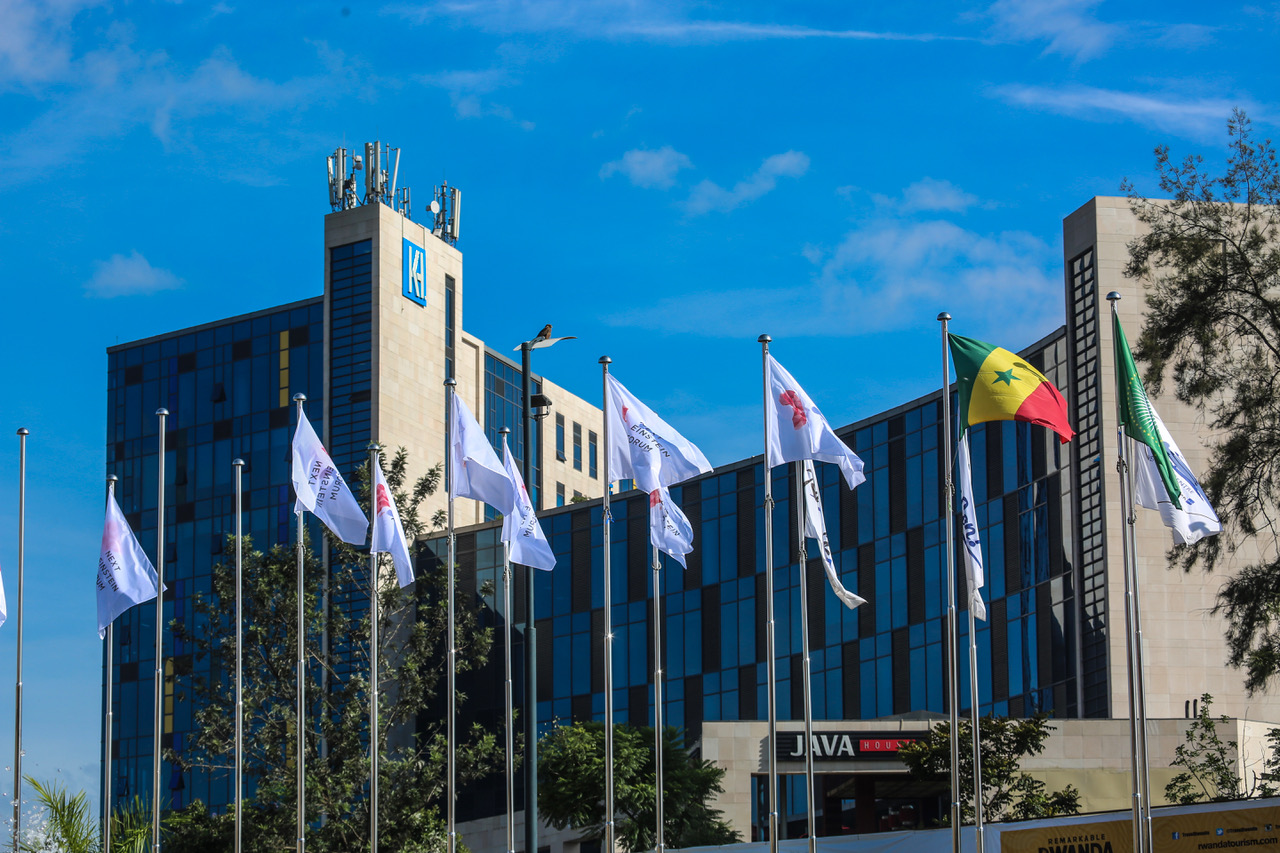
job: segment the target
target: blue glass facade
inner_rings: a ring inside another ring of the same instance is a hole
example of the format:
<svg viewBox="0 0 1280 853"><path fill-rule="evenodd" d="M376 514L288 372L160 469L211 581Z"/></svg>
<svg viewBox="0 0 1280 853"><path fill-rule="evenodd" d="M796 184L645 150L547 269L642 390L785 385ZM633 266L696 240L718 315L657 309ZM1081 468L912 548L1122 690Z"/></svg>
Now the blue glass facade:
<svg viewBox="0 0 1280 853"><path fill-rule="evenodd" d="M801 583L791 467L774 469L774 600L777 623L778 712L783 721L803 718L799 596L809 595L813 709L816 720L871 719L927 712L947 714L945 617L947 608L941 405L937 394L839 431L865 462L867 482L850 492L835 466L818 464L828 531L842 582L869 602L851 611L830 594L819 560L809 560L807 591ZM1069 506L1071 457L1047 429L1005 421L972 428L974 491L986 555L989 621L978 623L980 709L985 713L1019 716L1044 710L1060 718L1081 716L1077 600ZM696 531L687 570L663 556L661 599L667 720L697 740L704 722L766 719L763 468L758 459L721 468L671 490ZM559 561L555 572L537 574L539 654L538 719L544 729L563 721L603 718L603 542L599 501L548 511L542 523ZM649 553L647 496L632 491L612 500L612 615L615 628L614 703L618 720L643 724L652 719L652 585ZM493 527L460 534L457 545L467 582L500 581L501 550ZM1059 332L1026 356L1061 388L1067 386L1067 344ZM487 675L494 683L471 695L500 701L500 663ZM485 601L493 625L503 625L494 596ZM793 811L804 814L803 790L788 793ZM960 646L968 646L967 614L962 612ZM501 720L497 704L473 712ZM971 704L968 680L963 679L961 706Z"/></svg>
<svg viewBox="0 0 1280 853"><path fill-rule="evenodd" d="M291 540L292 499L289 448L292 434L291 389L307 390L318 422L323 408L323 302L319 298L108 350L107 469L120 477L116 496L147 553L154 561L157 523L157 408L168 408L165 471L166 475L165 620L188 620L194 595L210 593L212 565L223 560L223 537L234 528L233 458L244 458L244 527L260 547ZM114 659L113 795L118 803L151 793L154 606L132 607L116 621ZM195 665L190 650L166 632L166 691L162 746L182 752L193 731L193 697L175 689L174 677L191 673ZM180 772L166 763L162 777L175 808L199 799L216 807L230 800L230 776ZM217 678L222 674L204 670L196 674Z"/></svg>

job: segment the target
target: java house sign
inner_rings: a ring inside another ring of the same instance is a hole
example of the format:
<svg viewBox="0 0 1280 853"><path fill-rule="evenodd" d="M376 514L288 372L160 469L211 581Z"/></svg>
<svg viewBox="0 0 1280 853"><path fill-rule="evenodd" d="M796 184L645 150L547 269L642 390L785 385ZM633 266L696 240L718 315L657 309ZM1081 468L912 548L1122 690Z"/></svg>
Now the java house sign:
<svg viewBox="0 0 1280 853"><path fill-rule="evenodd" d="M883 760L897 759L898 748L925 736L926 732L862 732L815 732L812 736L812 750L814 761ZM805 757L803 732L779 732L777 736L776 754L778 761L803 761Z"/></svg>

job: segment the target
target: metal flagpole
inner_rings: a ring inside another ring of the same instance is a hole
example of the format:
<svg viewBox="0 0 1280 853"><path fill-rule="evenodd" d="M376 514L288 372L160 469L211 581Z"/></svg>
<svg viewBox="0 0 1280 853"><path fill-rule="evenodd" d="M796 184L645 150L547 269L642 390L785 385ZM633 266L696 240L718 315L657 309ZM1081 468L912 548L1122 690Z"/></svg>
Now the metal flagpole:
<svg viewBox="0 0 1280 853"><path fill-rule="evenodd" d="M157 588L155 626L154 722L153 729L152 842L154 851L161 851L161 748L162 744L164 679L163 674L163 624L165 537L165 450L167 409L161 407L156 413L159 418L158 445L157 545L156 554Z"/></svg>
<svg viewBox="0 0 1280 853"><path fill-rule="evenodd" d="M776 749L777 730L775 638L775 620L773 594L773 514L774 504L771 488L771 471L768 461L768 447L771 428L767 403L770 392L768 378L768 348L771 338L767 333L757 337L762 346L764 408L763 408L765 452L762 459L764 494L764 550L765 587L767 632L766 649L768 739L767 745L769 813L767 827L770 853L778 853L779 830L778 777Z"/></svg>
<svg viewBox="0 0 1280 853"><path fill-rule="evenodd" d="M975 820L975 853L984 853L984 809L982 797L982 783L980 747L980 712L976 631L976 622L972 600L973 590L970 590L971 599L969 603L968 614L970 642L969 647L969 662L971 689L971 714Z"/></svg>
<svg viewBox="0 0 1280 853"><path fill-rule="evenodd" d="M243 492L242 474L245 462L240 457L232 461L235 472L235 535L236 541L235 564L236 608L235 716L234 829L234 853L242 853L243 803L243 775L244 753L243 726L244 703L243 696L243 624L244 620L242 583L243 575L243 528L242 524Z"/></svg>
<svg viewBox="0 0 1280 853"><path fill-rule="evenodd" d="M25 553L25 498L26 442L29 431L21 427L17 432L20 446L18 508L19 523L18 540L16 658L15 689L15 719L13 821L13 850L19 850L20 810L22 787L21 767L22 751L22 729L23 689L22 674L23 652L23 604Z"/></svg>
<svg viewBox="0 0 1280 853"><path fill-rule="evenodd" d="M296 636L297 657L296 662L296 753L295 758L297 775L296 782L296 853L304 853L305 845L305 648L304 573L304 513L299 508L295 513L297 525L296 556L296 595L297 613ZM303 405L307 399L305 394L297 393L292 398L297 406L299 424L303 416Z"/></svg>
<svg viewBox="0 0 1280 853"><path fill-rule="evenodd" d="M603 356L598 360L602 367L604 417L602 431L604 454L602 513L603 555L604 646L605 736L604 740L605 786L605 818L602 852L614 853L614 792L613 651L611 572L611 528L612 518L610 504L611 481L610 466L609 405L607 376L611 360L610 356Z"/></svg>
<svg viewBox="0 0 1280 853"><path fill-rule="evenodd" d="M805 492L806 486L803 462L797 462L792 464L797 487L794 491L798 537L797 559L799 568L802 659L802 681L805 748L805 775L809 853L816 853L816 815L813 747L813 718L812 711L810 643L809 639L807 561L805 526Z"/></svg>
<svg viewBox="0 0 1280 853"><path fill-rule="evenodd" d="M447 678L447 771L446 786L447 808L447 853L456 853L457 847L456 820L456 671L455 578L456 544L453 489L452 485L458 472L450 470L448 480L450 485L447 515L447 615L446 638L448 671ZM453 412L453 397L456 392L456 379L450 378L445 381L447 394L446 405L449 412ZM453 457L452 451L448 457L451 465Z"/></svg>
<svg viewBox="0 0 1280 853"><path fill-rule="evenodd" d="M1145 829L1145 802L1147 791L1145 784L1145 720L1140 721L1142 702L1140 696L1141 658L1138 643L1136 578L1132 570L1131 555L1136 553L1133 548L1135 514L1132 503L1132 493L1126 440L1121 419L1121 392L1117 389L1116 400L1117 462L1123 518L1122 531L1123 566L1125 595L1126 651L1128 675L1129 727L1133 760L1131 766L1133 841L1134 853L1144 853L1149 849ZM1107 296L1114 319L1118 311L1117 304L1121 297L1119 293L1112 291Z"/></svg>
<svg viewBox="0 0 1280 853"><path fill-rule="evenodd" d="M104 751L104 787L103 810L103 851L111 852L112 782L112 773L111 769L113 729L113 695L114 673L113 657L114 635L114 620L108 623L106 637L106 670L107 676ZM108 505L114 496L114 490L118 477L114 474L107 476L107 499Z"/></svg>
<svg viewBox="0 0 1280 853"><path fill-rule="evenodd" d="M538 853L538 788L537 767L538 763L537 654L537 641L535 595L535 570L525 566L525 585L526 617L524 639L524 746L525 850L529 853ZM522 477L536 512L541 503L534 481L534 462L538 454L533 442L531 354L534 341L527 341L520 344L522 360Z"/></svg>
<svg viewBox="0 0 1280 853"><path fill-rule="evenodd" d="M509 543L503 541L503 582L504 650L505 747L506 805L506 853L515 853L514 758L514 697L512 643L513 638L512 621L512 582ZM498 430L505 448L510 429L504 426Z"/></svg>
<svg viewBox="0 0 1280 853"><path fill-rule="evenodd" d="M378 853L378 792L380 737L379 714L379 672L380 668L379 649L380 591L377 544L384 546L388 543L374 543L372 537L376 535L378 506L376 493L371 498L374 522L372 526L369 571L371 620L370 635L370 827L371 853ZM370 448L370 483L375 482L380 463L379 456L380 447L374 443Z"/></svg>
<svg viewBox="0 0 1280 853"><path fill-rule="evenodd" d="M653 601L654 703L655 733L655 781L656 815L655 853L661 853L664 849L664 780L663 739L662 645L661 638L663 623L662 616L661 569L660 554L655 544L652 548Z"/></svg>
<svg viewBox="0 0 1280 853"><path fill-rule="evenodd" d="M1150 766L1146 706L1144 644L1141 615L1140 585L1138 581L1136 551L1136 530L1129 536L1129 562L1131 567L1134 616L1134 649L1136 677L1135 689L1137 697L1137 727L1139 738L1140 773L1142 793L1142 829L1147 851L1155 851L1152 831ZM1132 466L1126 452L1126 474L1128 478L1129 510L1128 523L1132 528L1136 523L1136 511L1134 507L1134 488L1132 480ZM1129 443L1128 451L1132 453L1133 445Z"/></svg>
<svg viewBox="0 0 1280 853"><path fill-rule="evenodd" d="M952 846L954 853L960 853L962 811L960 797L959 756L959 721L958 638L954 538L954 506L952 460L953 449L951 430L948 332L949 313L941 312L936 319L941 323L942 341L942 424L945 444L944 463L944 488L946 500L946 539L948 608L947 613L948 667L951 761L950 765Z"/></svg>

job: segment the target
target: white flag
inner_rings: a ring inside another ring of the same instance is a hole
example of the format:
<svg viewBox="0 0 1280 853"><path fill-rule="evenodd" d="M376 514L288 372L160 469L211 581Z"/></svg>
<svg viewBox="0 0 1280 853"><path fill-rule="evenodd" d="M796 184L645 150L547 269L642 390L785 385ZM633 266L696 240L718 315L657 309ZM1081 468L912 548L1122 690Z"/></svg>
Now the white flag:
<svg viewBox="0 0 1280 853"><path fill-rule="evenodd" d="M499 513L505 515L510 513L515 500L511 482L505 468L469 409L458 394L454 393L452 397L451 428L451 469L449 473L450 498L467 497L486 503Z"/></svg>
<svg viewBox="0 0 1280 853"><path fill-rule="evenodd" d="M973 496L971 466L969 448L969 431L965 430L958 445L957 473L961 492L960 498L963 523L962 537L964 549L967 584L970 591L970 604L975 618L987 621L987 614L981 591L985 584L985 576L979 531L976 516L976 507Z"/></svg>
<svg viewBox="0 0 1280 853"><path fill-rule="evenodd" d="M851 489L865 481L862 460L838 438L822 413L795 380L772 356L767 355L768 384L771 392L766 397L767 413L774 427L769 433L767 463L771 468L785 463L809 459L837 464Z"/></svg>
<svg viewBox="0 0 1280 853"><path fill-rule="evenodd" d="M700 450L635 397L610 374L606 374L607 391L605 403L609 432L610 473L616 480L633 479L637 488L650 494L662 486L668 486L712 470L712 466Z"/></svg>
<svg viewBox="0 0 1280 853"><path fill-rule="evenodd" d="M121 614L135 604L143 603L156 597L158 576L124 517L112 492L108 500L96 583L97 589L97 606L100 638L105 637L107 627Z"/></svg>
<svg viewBox="0 0 1280 853"><path fill-rule="evenodd" d="M668 554L687 569L686 555L693 550L693 533L691 525L679 506L671 497L666 487L661 486L650 493L650 533L651 543L659 550Z"/></svg>
<svg viewBox="0 0 1280 853"><path fill-rule="evenodd" d="M835 568L833 556L825 524L820 492L817 482L815 467L812 461L805 459L804 463L805 511L805 534L818 542L826 574L833 591L839 600L851 609L866 603L865 599L851 592L844 587Z"/></svg>
<svg viewBox="0 0 1280 853"><path fill-rule="evenodd" d="M515 498L512 510L503 517L502 540L509 545L510 560L515 563L545 570L552 570L556 563L554 554L537 517L520 473L516 470L515 461L504 438L504 463Z"/></svg>
<svg viewBox="0 0 1280 853"><path fill-rule="evenodd" d="M1159 511L1164 524L1171 529L1176 544L1191 544L1221 531L1221 523L1183 455L1153 407L1150 411L1166 449L1173 472L1181 488L1181 509L1174 507L1168 496L1152 452L1146 445L1134 443L1138 459L1135 465L1136 499L1141 506Z"/></svg>
<svg viewBox="0 0 1280 853"><path fill-rule="evenodd" d="M305 415L299 411L299 420L292 443L292 480L297 498L294 510L304 509L313 513L341 540L354 545L363 545L366 540L369 524L355 497L334 464Z"/></svg>
<svg viewBox="0 0 1280 853"><path fill-rule="evenodd" d="M7 601L3 586L2 578L0 578L0 625L3 625L7 618Z"/></svg>
<svg viewBox="0 0 1280 853"><path fill-rule="evenodd" d="M399 585L402 589L415 581L413 565L398 511L380 465L374 469L373 498L375 512L371 541L371 553L388 553L392 555ZM377 579L370 579L373 584Z"/></svg>

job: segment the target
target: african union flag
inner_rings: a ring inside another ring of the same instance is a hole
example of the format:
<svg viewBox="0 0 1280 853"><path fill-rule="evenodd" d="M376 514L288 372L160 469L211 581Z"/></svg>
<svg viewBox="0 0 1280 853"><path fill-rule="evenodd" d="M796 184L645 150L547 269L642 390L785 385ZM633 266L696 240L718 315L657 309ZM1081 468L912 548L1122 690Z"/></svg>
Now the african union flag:
<svg viewBox="0 0 1280 853"><path fill-rule="evenodd" d="M1011 420L1040 424L1057 432L1064 444L1076 434L1068 422L1066 402L1056 388L1037 370L1019 356L1005 349L974 339L948 334L949 344L956 372L959 397L958 411L962 433L971 425L988 421Z"/></svg>

